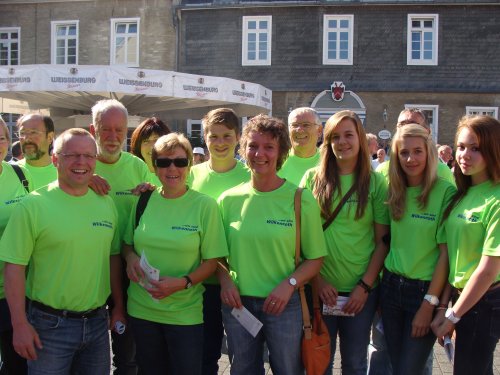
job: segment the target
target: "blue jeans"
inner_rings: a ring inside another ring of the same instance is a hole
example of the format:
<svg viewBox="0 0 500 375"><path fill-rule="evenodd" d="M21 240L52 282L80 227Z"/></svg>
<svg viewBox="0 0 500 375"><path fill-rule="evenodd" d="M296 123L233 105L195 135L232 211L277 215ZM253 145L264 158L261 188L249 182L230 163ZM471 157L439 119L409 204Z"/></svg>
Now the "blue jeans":
<svg viewBox="0 0 500 375"><path fill-rule="evenodd" d="M189 325L175 325L159 323L131 317L130 321L136 344L136 358L140 372L147 375L201 375L203 342L203 324Z"/></svg>
<svg viewBox="0 0 500 375"><path fill-rule="evenodd" d="M466 313L463 316L456 326L456 340L454 366L454 375L466 375L470 374L479 375L492 375L493 357L496 346L500 337L500 287L488 292ZM455 302L458 296L454 298Z"/></svg>
<svg viewBox="0 0 500 375"><path fill-rule="evenodd" d="M218 375L218 361L221 356L221 350L224 332L221 309L220 285L204 284L205 290L203 296L203 308L204 330L203 362L202 373L204 375Z"/></svg>
<svg viewBox="0 0 500 375"><path fill-rule="evenodd" d="M339 335L340 343L341 361L342 373L352 375L365 375L367 372L367 353L370 337L370 331L373 319L378 303L379 291L379 287L375 287L370 293L362 310L353 317L343 317L322 315L330 333L331 345L330 367L325 373L325 375L332 373L334 356L336 349L336 342L337 334Z"/></svg>
<svg viewBox="0 0 500 375"><path fill-rule="evenodd" d="M28 360L28 371L30 375L47 374L66 374L110 375L110 352L108 328L108 317L107 310L103 308L95 315L90 318L75 319L62 317L44 312L31 305L28 310L28 317L29 321L37 332L43 345L43 349L37 349L37 360Z"/></svg>
<svg viewBox="0 0 500 375"><path fill-rule="evenodd" d="M299 294L295 292L290 299L284 311L279 316L263 313L264 298L242 297L242 303L258 320L262 322L263 326L255 338L231 315L232 308L226 305L222 306L223 319L228 341L229 352L233 355L229 358L231 363L231 375L260 375L264 374L263 361L264 342L266 342L269 352L270 365L274 375L303 375L303 368L301 360L302 316Z"/></svg>
<svg viewBox="0 0 500 375"><path fill-rule="evenodd" d="M418 375L423 374L426 362L431 352L436 338L430 329L428 334L422 337L416 338L411 338L412 322L416 313L420 307L431 281L413 280L384 270L384 275L382 280L381 303L383 325L387 346L393 369L393 374Z"/></svg>

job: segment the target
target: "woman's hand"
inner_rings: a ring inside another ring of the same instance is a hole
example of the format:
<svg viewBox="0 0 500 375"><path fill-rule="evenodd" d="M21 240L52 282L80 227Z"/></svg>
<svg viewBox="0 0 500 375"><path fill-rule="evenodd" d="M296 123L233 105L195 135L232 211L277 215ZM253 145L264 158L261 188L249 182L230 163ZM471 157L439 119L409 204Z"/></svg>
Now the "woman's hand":
<svg viewBox="0 0 500 375"><path fill-rule="evenodd" d="M274 315L278 315L282 313L286 307L295 289L289 282L288 278L281 282L278 286L274 288L266 299L264 303L263 310L266 313Z"/></svg>
<svg viewBox="0 0 500 375"><path fill-rule="evenodd" d="M159 281L151 280L147 280L151 286L146 286L145 289L150 293L153 298L158 299L162 299L167 297L178 291L185 289L186 283L186 278L181 278L165 276L166 277L160 277Z"/></svg>
<svg viewBox="0 0 500 375"><path fill-rule="evenodd" d="M453 323L448 319L445 316L446 309L439 309L436 314L430 326L432 330L438 339L439 344L443 347L443 338L448 335L452 337L455 327Z"/></svg>
<svg viewBox="0 0 500 375"><path fill-rule="evenodd" d="M348 314L352 314L356 315L362 310L365 304L369 294L360 286L356 285L350 294L349 299L345 305L342 311Z"/></svg>
<svg viewBox="0 0 500 375"><path fill-rule="evenodd" d="M220 295L221 297L221 301L225 304L231 307L239 309L243 307L238 289L232 280L228 279L221 283L221 291Z"/></svg>
<svg viewBox="0 0 500 375"><path fill-rule="evenodd" d="M332 285L327 282L321 275L318 275L317 278L318 294L324 304L331 306L335 306L337 302L338 292L336 288Z"/></svg>
<svg viewBox="0 0 500 375"><path fill-rule="evenodd" d="M133 252L129 252L125 258L127 266L126 269L127 275L130 280L137 283L145 277L144 273L141 267L140 266L140 259L138 255Z"/></svg>
<svg viewBox="0 0 500 375"><path fill-rule="evenodd" d="M422 337L426 335L429 331L432 318L434 310L434 306L424 300L415 315L412 322L412 326L411 337L416 338Z"/></svg>

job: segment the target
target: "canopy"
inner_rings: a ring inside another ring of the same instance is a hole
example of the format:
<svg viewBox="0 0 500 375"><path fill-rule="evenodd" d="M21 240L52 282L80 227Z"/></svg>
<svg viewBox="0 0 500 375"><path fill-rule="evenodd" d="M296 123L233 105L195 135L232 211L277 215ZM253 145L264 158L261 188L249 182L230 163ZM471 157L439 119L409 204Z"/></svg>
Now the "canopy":
<svg viewBox="0 0 500 375"><path fill-rule="evenodd" d="M0 66L0 97L28 102L35 107L41 108L74 110L73 114L89 113L96 101L106 98L115 98L125 105L131 115L143 115L164 112L169 119L199 119L209 110L222 106L232 108L241 117L271 112L272 102L272 91L258 84L220 77L206 76L167 71L109 66L79 65L36 65Z"/></svg>

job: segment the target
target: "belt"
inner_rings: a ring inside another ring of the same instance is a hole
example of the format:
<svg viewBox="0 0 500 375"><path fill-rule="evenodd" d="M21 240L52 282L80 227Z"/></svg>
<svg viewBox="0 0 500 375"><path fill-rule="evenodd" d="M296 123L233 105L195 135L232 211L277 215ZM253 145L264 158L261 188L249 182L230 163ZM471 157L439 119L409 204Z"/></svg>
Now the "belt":
<svg viewBox="0 0 500 375"><path fill-rule="evenodd" d="M487 292L493 291L494 290L500 287L500 281L497 281L491 285L488 289ZM455 289L459 295L462 293L463 289L461 288L455 288Z"/></svg>
<svg viewBox="0 0 500 375"><path fill-rule="evenodd" d="M82 312L78 312L67 310L62 310L53 308L49 306L43 304L37 301L31 301L31 306L32 306L46 313L54 315L65 318L80 319L90 318L95 316L105 307L103 306Z"/></svg>

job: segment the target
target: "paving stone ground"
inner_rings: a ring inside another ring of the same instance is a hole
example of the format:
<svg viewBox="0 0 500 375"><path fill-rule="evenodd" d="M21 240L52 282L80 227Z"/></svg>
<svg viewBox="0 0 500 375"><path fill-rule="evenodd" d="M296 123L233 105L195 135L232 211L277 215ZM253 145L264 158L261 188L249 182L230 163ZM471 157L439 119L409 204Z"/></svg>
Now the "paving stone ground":
<svg viewBox="0 0 500 375"><path fill-rule="evenodd" d="M443 349L437 342L434 348L433 375L451 375L453 372L452 364L449 362ZM219 370L218 375L230 375L230 366L227 354L223 354L223 355L219 362ZM494 367L493 371L494 375L500 375L500 345L497 345L494 358ZM337 350L334 362L334 368L333 375L341 375L340 362L340 356ZM266 375L272 375L272 371L269 367L269 363L265 362Z"/></svg>

